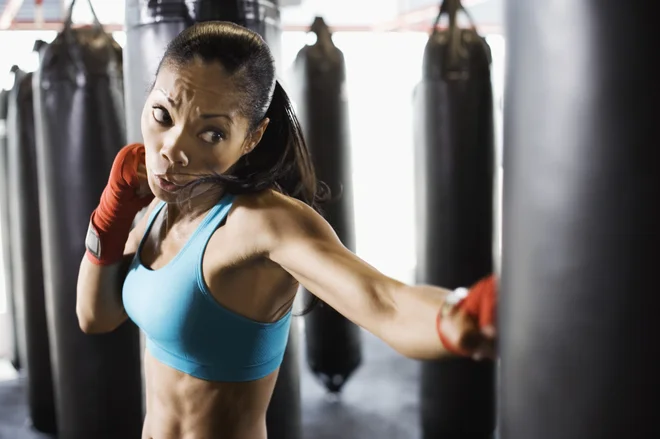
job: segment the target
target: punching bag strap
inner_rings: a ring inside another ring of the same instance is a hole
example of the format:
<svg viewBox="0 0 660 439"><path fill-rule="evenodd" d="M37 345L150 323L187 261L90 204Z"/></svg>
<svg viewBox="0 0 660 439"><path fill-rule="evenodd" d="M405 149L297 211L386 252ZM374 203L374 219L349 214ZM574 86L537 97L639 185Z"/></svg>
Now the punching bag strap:
<svg viewBox="0 0 660 439"><path fill-rule="evenodd" d="M72 0L68 10L66 18L64 22L64 26L61 32L65 40L69 46L73 47L77 46L73 32L73 22L72 18L76 0ZM93 21L91 28L108 40L109 46L112 46L112 37L107 33L105 31L93 7L91 0L87 0L87 3L91 12ZM85 62L81 57L81 54L79 50L71 50L69 54L73 63L83 70L85 70L84 66Z"/></svg>
<svg viewBox="0 0 660 439"><path fill-rule="evenodd" d="M440 6L438 15L435 20L432 28L433 32L437 32L437 29L440 21L443 14L448 14L449 16L450 26L449 24L450 29L454 29L458 27L456 24L456 20L458 12L461 11L466 15L470 23L471 27L476 30L476 26L474 21L470 13L465 9L460 0L443 0Z"/></svg>
<svg viewBox="0 0 660 439"><path fill-rule="evenodd" d="M336 51L337 49L334 44L332 38L332 34L331 30L327 25L322 17L317 16L310 27L310 31L316 35L317 39L315 46L322 48L326 53L327 56L331 56L336 55Z"/></svg>
<svg viewBox="0 0 660 439"><path fill-rule="evenodd" d="M464 67L465 63L461 61L465 59L469 56L467 49L464 47L462 35L463 31L457 24L457 15L460 10L466 15L470 23L472 31L476 33L476 27L474 21L469 13L463 6L460 0L443 0L437 17L434 23L431 38L433 38L438 32L438 26L441 18L444 14L448 14L449 18L448 41L446 46L447 54L447 62L442 65L443 76L450 72L459 73L453 75L457 78L465 78Z"/></svg>
<svg viewBox="0 0 660 439"><path fill-rule="evenodd" d="M73 9L76 3L76 0L72 0L68 10L66 18L64 22L64 30L70 30L73 24L72 17L73 13ZM86 0L92 14L93 20L93 26L99 30L102 30L102 26L96 14L92 4L91 0Z"/></svg>

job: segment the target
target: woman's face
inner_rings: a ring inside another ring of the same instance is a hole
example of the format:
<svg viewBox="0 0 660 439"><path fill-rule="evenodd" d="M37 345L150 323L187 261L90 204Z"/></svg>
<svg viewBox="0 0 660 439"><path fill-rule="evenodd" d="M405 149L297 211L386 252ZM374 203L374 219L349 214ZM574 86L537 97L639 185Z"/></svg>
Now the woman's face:
<svg viewBox="0 0 660 439"><path fill-rule="evenodd" d="M194 61L182 67L175 68L164 65L157 76L154 87L147 99L142 113L141 124L146 153L146 164L150 188L157 197L165 201L175 201L179 190L186 184L201 176L226 172L245 154L251 151L259 141L267 125L267 119L253 132L249 132L249 120L239 113L241 95L237 93L230 77L219 64L206 64L200 61Z"/></svg>

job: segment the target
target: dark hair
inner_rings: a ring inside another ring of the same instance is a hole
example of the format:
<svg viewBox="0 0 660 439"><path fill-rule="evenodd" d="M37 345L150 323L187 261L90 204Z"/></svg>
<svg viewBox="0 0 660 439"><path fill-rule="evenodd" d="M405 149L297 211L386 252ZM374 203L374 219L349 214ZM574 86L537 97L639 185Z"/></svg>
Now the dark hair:
<svg viewBox="0 0 660 439"><path fill-rule="evenodd" d="M302 201L318 211L320 204L327 199L329 193L326 186L317 181L311 156L304 140L303 134L289 97L276 78L275 61L268 46L259 34L231 22L209 21L196 24L186 29L170 42L157 70L164 66L182 67L196 59L208 63L219 62L232 77L233 83L242 95L240 112L250 121L249 130L255 130L265 117L270 121L258 145L250 153L243 155L227 174L214 173L196 180L192 186L210 182L221 185L226 192L235 194L259 192L265 189L273 189ZM302 314L309 312L319 301L314 295Z"/></svg>
<svg viewBox="0 0 660 439"><path fill-rule="evenodd" d="M228 173L222 175L214 173L196 180L193 185L210 182L220 184L226 192L236 194L257 192L270 188L300 200L317 210L327 196L327 188L317 181L311 157L290 99L275 76L275 61L268 46L259 34L231 22L211 21L198 23L186 29L170 42L161 61L158 70L164 65L181 67L196 59L208 63L219 62L232 77L234 84L242 95L240 112L250 121L249 130L254 130L265 117L271 120L259 143L250 153L244 155Z"/></svg>

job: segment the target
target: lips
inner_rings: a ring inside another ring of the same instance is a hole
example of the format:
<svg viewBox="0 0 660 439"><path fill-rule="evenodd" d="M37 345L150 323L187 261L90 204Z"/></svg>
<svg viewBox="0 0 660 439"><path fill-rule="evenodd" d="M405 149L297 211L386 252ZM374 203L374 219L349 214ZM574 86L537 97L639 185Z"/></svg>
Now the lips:
<svg viewBox="0 0 660 439"><path fill-rule="evenodd" d="M185 184L172 179L168 179L165 175L155 175L156 182L160 188L168 192L176 192L186 185Z"/></svg>
<svg viewBox="0 0 660 439"><path fill-rule="evenodd" d="M157 177L169 183L179 186L184 186L188 183L185 181L183 181L172 176L170 176L166 174L158 174Z"/></svg>

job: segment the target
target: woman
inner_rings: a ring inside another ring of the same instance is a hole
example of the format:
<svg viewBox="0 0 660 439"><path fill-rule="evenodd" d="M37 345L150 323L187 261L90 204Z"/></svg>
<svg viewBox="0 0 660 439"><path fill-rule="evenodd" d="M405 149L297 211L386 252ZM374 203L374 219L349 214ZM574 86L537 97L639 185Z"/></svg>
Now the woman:
<svg viewBox="0 0 660 439"><path fill-rule="evenodd" d="M377 335L402 354L417 359L439 358L449 351L481 358L493 356L494 282L488 277L463 300L461 294L430 286L408 286L383 275L342 246L332 229L315 210L319 196L313 168L291 105L282 87L276 82L273 58L262 38L251 31L230 23L206 22L187 29L169 44L142 112L143 145L128 145L119 152L99 205L93 213L78 282L77 316L85 333L111 332L130 317L146 334L145 366L147 407L143 438L266 439L265 415L286 345L292 306L299 283L354 322ZM146 215L130 230L136 214L147 205Z"/></svg>

